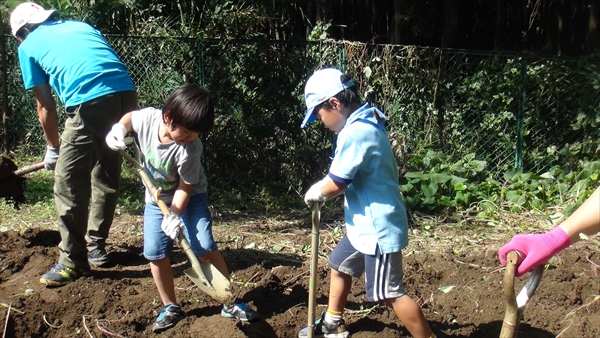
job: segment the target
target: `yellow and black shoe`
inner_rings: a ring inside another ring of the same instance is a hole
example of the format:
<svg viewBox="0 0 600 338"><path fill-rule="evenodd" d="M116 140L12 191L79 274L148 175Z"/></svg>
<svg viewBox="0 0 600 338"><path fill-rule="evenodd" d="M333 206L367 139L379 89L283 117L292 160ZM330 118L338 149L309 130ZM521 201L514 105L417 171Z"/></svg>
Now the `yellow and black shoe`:
<svg viewBox="0 0 600 338"><path fill-rule="evenodd" d="M40 283L41 283L49 287L53 287L62 286L79 278L83 276L89 276L91 271L89 267L80 269L71 268L67 267L60 263L58 263L40 278Z"/></svg>

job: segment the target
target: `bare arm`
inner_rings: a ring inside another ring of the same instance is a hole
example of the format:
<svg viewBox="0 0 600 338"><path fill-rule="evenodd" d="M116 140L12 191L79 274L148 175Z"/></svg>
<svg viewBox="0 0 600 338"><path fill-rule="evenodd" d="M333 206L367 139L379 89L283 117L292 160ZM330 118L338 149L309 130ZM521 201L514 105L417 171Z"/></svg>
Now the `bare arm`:
<svg viewBox="0 0 600 338"><path fill-rule="evenodd" d="M36 100L38 118L43 129L47 144L58 149L60 142L59 143L58 125L58 117L56 103L52 95L51 88L48 83L43 83L33 88L33 90Z"/></svg>
<svg viewBox="0 0 600 338"><path fill-rule="evenodd" d="M340 195L344 193L348 186L347 184L340 183L332 180L332 179L327 176L323 179L326 181L325 185L321 188L321 192L324 196L329 197L335 197Z"/></svg>
<svg viewBox="0 0 600 338"><path fill-rule="evenodd" d="M598 187L590 197L570 216L563 222L559 226L569 237L572 244L580 240L579 234L582 233L587 235L591 235L600 232L600 187Z"/></svg>
<svg viewBox="0 0 600 338"><path fill-rule="evenodd" d="M124 125L128 133L132 131L131 112L128 113L126 113L119 121L120 124Z"/></svg>
<svg viewBox="0 0 600 338"><path fill-rule="evenodd" d="M190 194L192 190L192 185L186 184L180 179L178 186L173 198L170 209L173 212L180 216L187 206L190 198Z"/></svg>

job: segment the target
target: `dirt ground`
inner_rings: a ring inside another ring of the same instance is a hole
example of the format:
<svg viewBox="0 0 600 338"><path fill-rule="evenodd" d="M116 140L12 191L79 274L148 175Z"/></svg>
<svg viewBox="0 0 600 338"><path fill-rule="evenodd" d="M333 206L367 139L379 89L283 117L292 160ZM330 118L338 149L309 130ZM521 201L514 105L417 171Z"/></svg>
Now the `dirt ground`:
<svg viewBox="0 0 600 338"><path fill-rule="evenodd" d="M299 330L306 325L308 292L311 226L309 212L295 211L285 215L251 215L213 210L215 220L214 233L235 280L235 292L261 314L261 320L251 324L221 317L219 303L202 293L182 272L190 265L181 249L173 255L178 300L188 316L174 328L156 335L150 328L161 306L146 260L142 255L141 216L118 215L111 232L108 249L115 265L108 268L93 268L92 275L60 288L45 288L38 280L57 260L60 237L56 229L33 229L21 234L11 231L0 233L0 323L4 337L260 337L296 337ZM405 285L408 294L420 304L433 329L450 337L499 337L505 310L502 282L504 271L495 253L507 236L502 234L488 238L473 231L458 230L454 227L440 226L433 231L411 228L410 246L404 250ZM545 272L540 285L524 312L519 337L541 338L550 337L600 337L600 255L595 244L584 240L559 254ZM366 302L363 279L355 280L345 314L348 329L353 337L409 337L408 332L391 311L381 304ZM329 275L325 258L341 235L337 215L323 221L320 236L320 269L317 293L317 314L326 309ZM519 280L516 287L519 291L525 280Z"/></svg>

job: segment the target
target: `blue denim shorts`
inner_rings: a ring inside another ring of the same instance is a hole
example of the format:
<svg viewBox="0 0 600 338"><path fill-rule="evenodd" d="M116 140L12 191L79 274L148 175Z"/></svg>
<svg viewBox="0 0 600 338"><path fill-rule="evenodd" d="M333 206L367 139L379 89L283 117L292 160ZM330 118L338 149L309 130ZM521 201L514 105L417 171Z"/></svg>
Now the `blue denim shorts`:
<svg viewBox="0 0 600 338"><path fill-rule="evenodd" d="M405 290L402 279L403 279L402 255L401 251L385 254L381 254L378 247L375 255L366 255L356 250L352 245L346 236L337 244L330 256L327 264L333 269L358 279L365 272L366 295L370 301L378 301L399 298L405 294Z"/></svg>
<svg viewBox="0 0 600 338"><path fill-rule="evenodd" d="M207 193L202 193L190 197L188 204L181 216L184 226L184 233L189 242L194 253L199 256L207 254L217 250L218 248L212 234L212 220L209 208L207 202ZM162 231L161 226L163 215L157 204L146 204L144 214L144 236L143 255L150 261L163 259L170 256L173 246L173 240Z"/></svg>

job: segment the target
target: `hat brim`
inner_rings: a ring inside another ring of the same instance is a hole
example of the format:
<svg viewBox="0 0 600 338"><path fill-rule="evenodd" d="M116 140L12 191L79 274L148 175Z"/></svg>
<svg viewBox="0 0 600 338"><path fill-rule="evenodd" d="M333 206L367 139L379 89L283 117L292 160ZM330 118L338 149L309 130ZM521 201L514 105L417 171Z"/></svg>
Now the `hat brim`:
<svg viewBox="0 0 600 338"><path fill-rule="evenodd" d="M304 127L317 119L315 115L313 114L314 108L313 106L312 108L311 108L307 110L303 121L301 125L301 128L305 128Z"/></svg>

